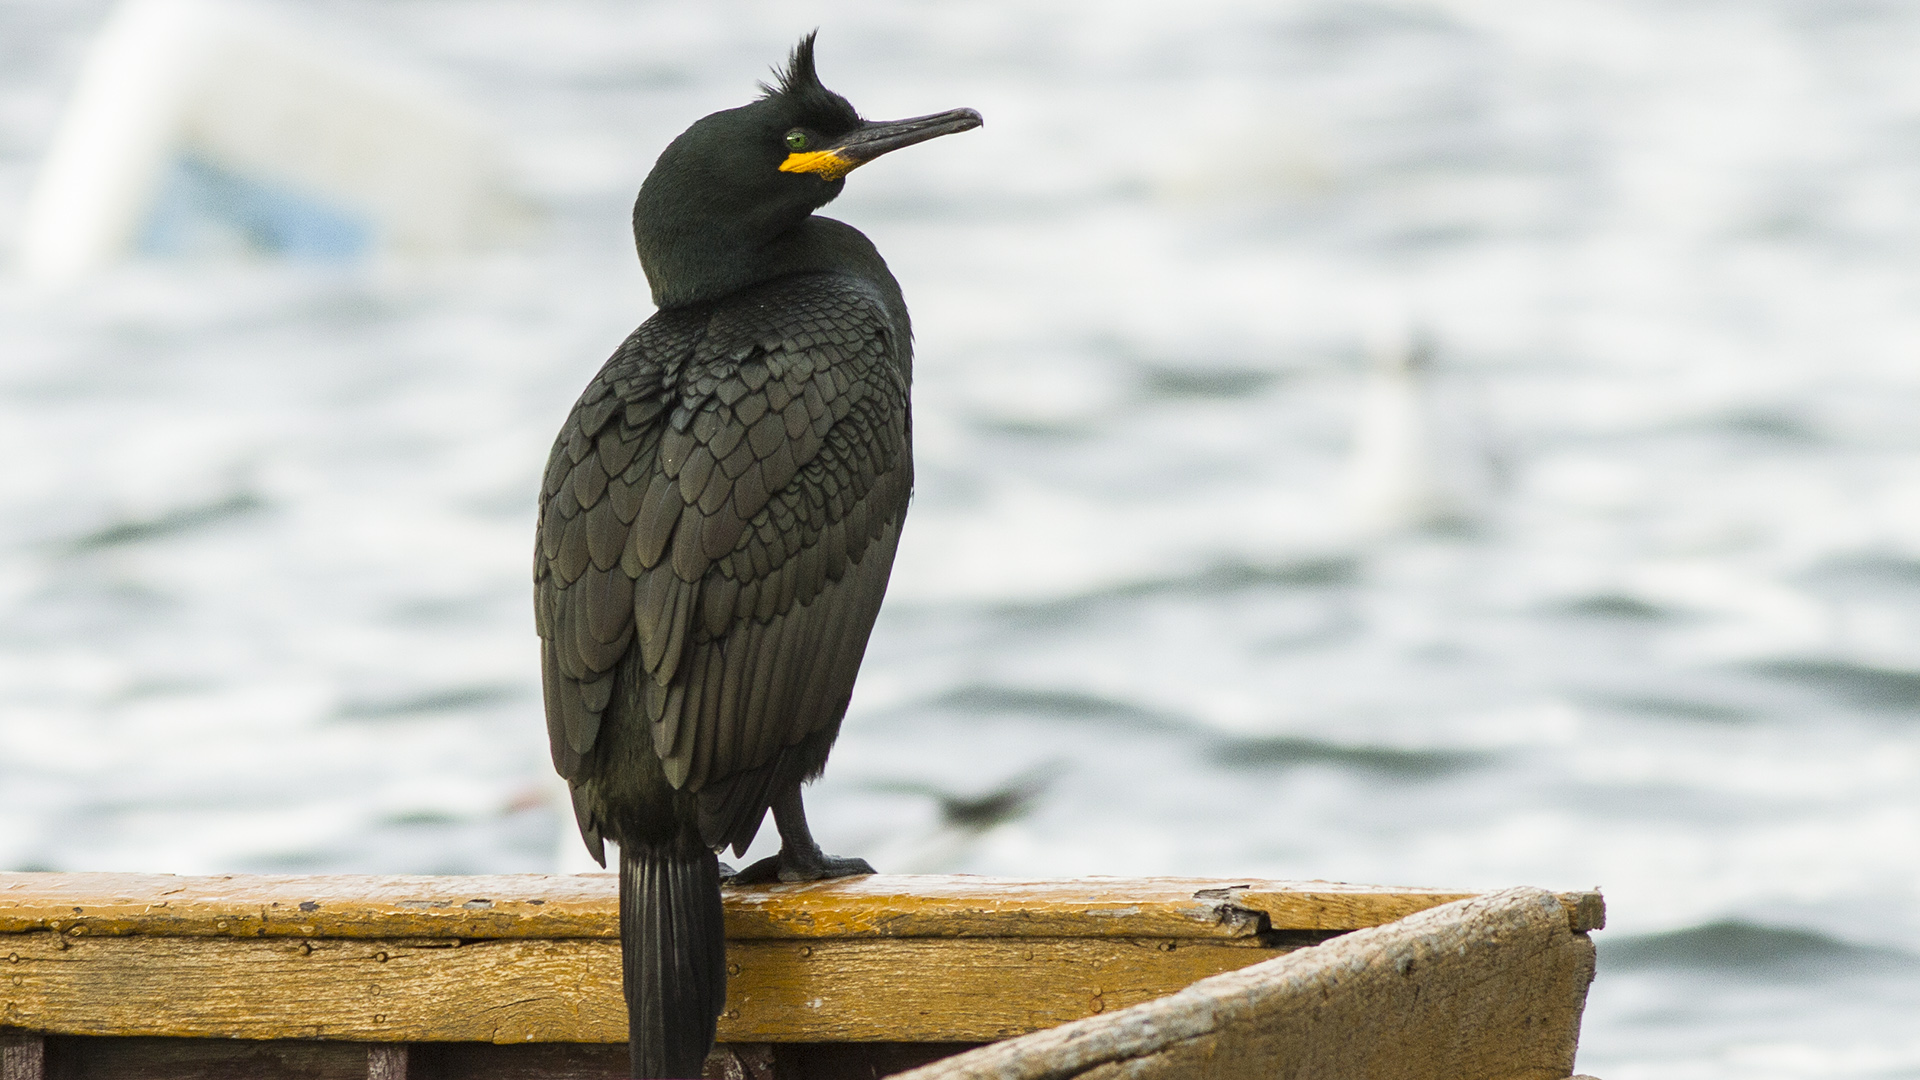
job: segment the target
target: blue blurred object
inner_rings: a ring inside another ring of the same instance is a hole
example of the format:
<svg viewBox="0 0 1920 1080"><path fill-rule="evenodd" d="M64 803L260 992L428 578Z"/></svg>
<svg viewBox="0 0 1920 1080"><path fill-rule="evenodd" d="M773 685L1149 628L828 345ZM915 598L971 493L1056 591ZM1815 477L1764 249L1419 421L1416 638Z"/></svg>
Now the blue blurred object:
<svg viewBox="0 0 1920 1080"><path fill-rule="evenodd" d="M487 121L413 61L387 58L357 34L335 32L272 0L120 0L89 46L75 88L57 123L22 208L12 252L26 278L58 289L133 254L213 258L271 255L332 262L356 260L375 247L404 259L477 251L514 233L526 217Z"/></svg>
<svg viewBox="0 0 1920 1080"><path fill-rule="evenodd" d="M375 232L368 218L315 195L239 174L200 157L189 154L176 160L163 179L136 246L140 254L166 257L197 256L238 251L326 262L351 262L367 255L374 245Z"/></svg>

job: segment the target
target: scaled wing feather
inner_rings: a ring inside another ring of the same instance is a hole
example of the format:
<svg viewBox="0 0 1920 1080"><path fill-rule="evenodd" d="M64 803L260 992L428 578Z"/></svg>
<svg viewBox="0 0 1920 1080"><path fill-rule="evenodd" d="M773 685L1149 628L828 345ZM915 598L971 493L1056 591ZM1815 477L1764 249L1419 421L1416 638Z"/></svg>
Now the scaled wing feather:
<svg viewBox="0 0 1920 1080"><path fill-rule="evenodd" d="M541 635L546 706L556 765L564 776L577 776L607 723L644 728L671 784L695 792L715 787L700 811L702 833L715 845L749 835L764 813L772 776L787 749L838 726L887 581L911 483L907 389L896 340L878 302L852 279L818 275L770 282L765 303L730 305L712 317L696 309L663 311L634 333L589 387L558 438L543 483L535 566L537 624ZM624 676L649 684L630 693L613 687Z"/></svg>

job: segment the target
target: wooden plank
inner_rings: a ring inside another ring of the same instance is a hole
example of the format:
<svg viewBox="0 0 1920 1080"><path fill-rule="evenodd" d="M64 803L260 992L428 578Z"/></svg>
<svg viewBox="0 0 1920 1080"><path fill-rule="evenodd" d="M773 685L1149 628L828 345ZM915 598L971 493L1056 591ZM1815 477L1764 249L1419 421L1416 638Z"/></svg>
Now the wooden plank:
<svg viewBox="0 0 1920 1080"><path fill-rule="evenodd" d="M11 979L0 982L6 1022L50 1033L263 1039L320 1039L400 1042L439 1039L496 1042L543 1041L610 1042L624 1040L617 942L584 939L491 941L464 945L452 940L119 937L71 938L50 931L14 936L8 943Z"/></svg>
<svg viewBox="0 0 1920 1080"><path fill-rule="evenodd" d="M1032 938L997 940L827 940L808 945L753 941L729 949L730 957L741 956L741 972L729 980L728 1010L721 1020L722 1039L782 1042L990 1041L1037 1030L1169 994L1197 979L1271 958L1285 950L1173 939L1086 939Z"/></svg>
<svg viewBox="0 0 1920 1080"><path fill-rule="evenodd" d="M764 1043L728 1044L723 1043L715 1046L703 1064L702 1077L706 1080L778 1080L772 1046ZM471 1080L496 1080L492 1073L475 1075Z"/></svg>
<svg viewBox="0 0 1920 1080"><path fill-rule="evenodd" d="M877 875L833 881L727 890L728 938L994 937L1249 938L1260 930L1259 919L1229 903L1225 895L1202 897L1199 893L1221 885L1217 880L1173 878L1094 878L1042 881L951 875Z"/></svg>
<svg viewBox="0 0 1920 1080"><path fill-rule="evenodd" d="M395 1062L395 1051L405 1050L405 1080L623 1080L630 1075L625 1045L540 1044L501 1046L482 1044L433 1044L423 1048L377 1044L300 1040L260 1041L217 1039L60 1037L53 1038L58 1080L364 1080L378 1061L382 1069ZM723 1062L710 1060L709 1075L729 1080ZM773 1080L744 1074L736 1080Z"/></svg>
<svg viewBox="0 0 1920 1080"><path fill-rule="evenodd" d="M771 1069L764 1080L874 1080L928 1064L973 1048L972 1044L915 1043L795 1044L769 1044L772 1051ZM757 1077L742 1077L738 1080L763 1080Z"/></svg>
<svg viewBox="0 0 1920 1080"><path fill-rule="evenodd" d="M409 1080L409 1047L404 1043L383 1043L367 1045L367 1061L365 1075L368 1080Z"/></svg>
<svg viewBox="0 0 1920 1080"><path fill-rule="evenodd" d="M1311 882L1307 883L1261 883L1227 889L1226 897L1233 906L1266 914L1273 928L1340 931L1383 925L1426 909L1479 895L1472 892L1425 888L1362 886L1339 883ZM1605 928L1604 900L1598 890L1555 894L1568 916L1571 932L1582 933Z"/></svg>
<svg viewBox="0 0 1920 1080"><path fill-rule="evenodd" d="M63 1080L306 1080L367 1080L370 1047L364 1044L295 1041L257 1042L233 1040L195 1040L156 1038L99 1038L53 1037L48 1040L53 1065L49 1074Z"/></svg>
<svg viewBox="0 0 1920 1080"><path fill-rule="evenodd" d="M0 873L0 934L53 930L75 937L131 934L217 937L534 939L617 938L616 886L612 875L500 875L461 877L241 875L181 878L172 875ZM1065 881L1036 881L959 876L878 875L838 881L725 890L725 909L729 939L908 937L1149 937L1235 939L1257 934L1264 913L1275 930L1340 930L1375 926L1470 894L1462 891L1298 882L1093 878ZM1598 893L1568 893L1562 899L1590 923L1602 913Z"/></svg>
<svg viewBox="0 0 1920 1080"><path fill-rule="evenodd" d="M630 1076L628 1050L626 1045L542 1043L503 1046L472 1043L444 1043L410 1046L409 1080L625 1080Z"/></svg>
<svg viewBox="0 0 1920 1080"><path fill-rule="evenodd" d="M105 1038L54 1036L60 1080L359 1080L383 1052L406 1049L406 1080L622 1080L629 1076L628 1048L623 1044L516 1044L442 1043L400 1047L381 1044L292 1040L269 1042L217 1039ZM709 1080L837 1080L886 1076L975 1048L970 1043L722 1044L708 1058L702 1073ZM45 1080L40 1073L6 1080ZM0 1031L1 1047L9 1036Z"/></svg>
<svg viewBox="0 0 1920 1080"><path fill-rule="evenodd" d="M897 1080L1187 1080L1237 1080L1278 1076L1324 1076L1365 1080L1456 1080L1461 1077L1561 1080L1571 1073L1585 993L1594 973L1594 950L1587 936L1573 932L1562 900L1541 890L1515 889L1456 902L1203 982L1170 997L969 1052L901 1075Z"/></svg>
<svg viewBox="0 0 1920 1080"><path fill-rule="evenodd" d="M472 1043L430 1043L411 1046L408 1080L626 1080L630 1075L627 1045L547 1043L508 1045ZM702 1075L709 1080L804 1080L805 1072L797 1072L786 1063L776 1072L774 1048L769 1044L722 1044L708 1056ZM876 1076L919 1065L972 1047L963 1044L946 1050L946 1055L924 1053L903 1059L905 1063ZM887 1055L888 1044L877 1044L877 1061L886 1062L900 1055ZM833 1074L834 1080L860 1074L844 1072Z"/></svg>
<svg viewBox="0 0 1920 1080"><path fill-rule="evenodd" d="M174 877L167 875L0 873L0 934L52 929L76 936L126 935L337 938L452 937L467 939L554 938L618 938L616 883L611 875L506 875L465 877L273 876ZM1034 882L955 876L876 876L800 885L761 886L725 890L728 937L735 939L819 937L981 936L1249 937L1258 929L1258 919L1218 898L1197 899L1195 892L1218 882L1180 879L1124 879Z"/></svg>
<svg viewBox="0 0 1920 1080"><path fill-rule="evenodd" d="M459 877L333 875L232 875L197 877L144 874L74 873L0 873L0 934L48 930L85 935L146 934L164 936L376 938L413 937L504 938L618 938L616 884L612 875L498 875Z"/></svg>
<svg viewBox="0 0 1920 1080"><path fill-rule="evenodd" d="M45 1038L40 1033L34 1032L0 1030L0 1080L45 1080Z"/></svg>
<svg viewBox="0 0 1920 1080"><path fill-rule="evenodd" d="M10 937L0 996L5 1023L61 1034L430 1042L623 1042L626 1038L617 942L596 939L410 940L71 936L49 930ZM727 1042L852 1041L981 1042L1026 1032L1171 993L1199 978L1264 960L1281 952L1249 942L1111 938L895 939L730 942L729 998L719 1037Z"/></svg>

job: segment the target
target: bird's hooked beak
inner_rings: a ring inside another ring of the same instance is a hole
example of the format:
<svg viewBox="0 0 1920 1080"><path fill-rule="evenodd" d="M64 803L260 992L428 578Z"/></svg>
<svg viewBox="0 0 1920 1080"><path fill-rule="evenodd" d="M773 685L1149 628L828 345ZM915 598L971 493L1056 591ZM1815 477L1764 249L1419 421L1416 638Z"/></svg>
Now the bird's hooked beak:
<svg viewBox="0 0 1920 1080"><path fill-rule="evenodd" d="M964 108L905 120L864 123L827 150L791 153L779 167L781 172L810 173L830 181L840 179L855 168L888 152L945 135L982 127L982 117L974 109Z"/></svg>

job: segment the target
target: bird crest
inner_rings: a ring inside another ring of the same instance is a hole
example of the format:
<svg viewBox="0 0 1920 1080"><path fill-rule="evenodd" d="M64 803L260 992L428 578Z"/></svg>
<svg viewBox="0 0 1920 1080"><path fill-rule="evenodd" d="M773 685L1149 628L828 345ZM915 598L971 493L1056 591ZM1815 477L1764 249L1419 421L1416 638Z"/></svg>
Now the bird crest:
<svg viewBox="0 0 1920 1080"><path fill-rule="evenodd" d="M838 126L850 128L860 123L857 112L845 98L825 87L818 76L815 60L816 30L805 35L792 50L786 68L773 70L777 81L771 85L764 83L759 84L765 98L782 98L795 102L803 115L830 118L839 122Z"/></svg>

